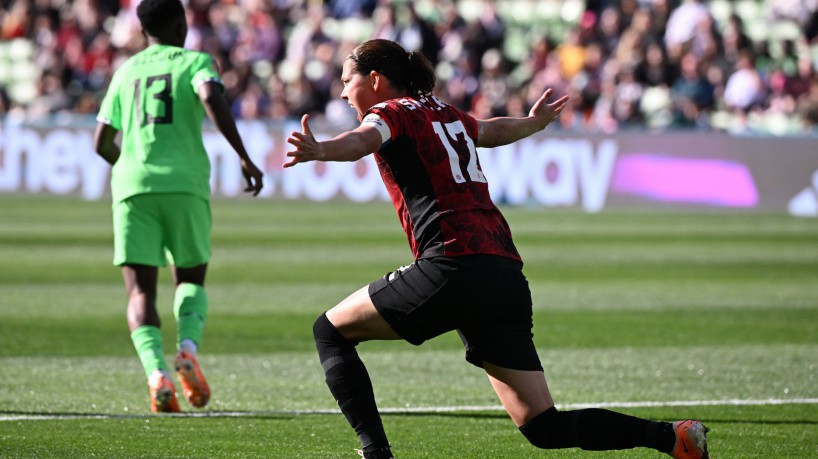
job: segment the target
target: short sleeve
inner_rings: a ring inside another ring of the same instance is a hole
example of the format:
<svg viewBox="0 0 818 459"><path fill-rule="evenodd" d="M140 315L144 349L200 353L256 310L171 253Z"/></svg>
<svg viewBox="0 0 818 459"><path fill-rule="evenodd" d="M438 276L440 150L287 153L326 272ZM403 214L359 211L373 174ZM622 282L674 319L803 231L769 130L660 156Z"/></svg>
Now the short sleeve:
<svg viewBox="0 0 818 459"><path fill-rule="evenodd" d="M462 113L461 119L463 120L466 130L467 134L473 139L475 143L478 141L479 131L479 125L477 119L465 112L459 112Z"/></svg>
<svg viewBox="0 0 818 459"><path fill-rule="evenodd" d="M199 55L196 59L191 70L192 77L191 82L192 88L195 93L203 83L214 82L223 87L223 82L219 74L218 68L214 60L209 54L203 53L199 53Z"/></svg>
<svg viewBox="0 0 818 459"><path fill-rule="evenodd" d="M97 121L108 125L117 130L122 130L122 106L120 96L120 82L121 78L118 77L119 73L115 73L107 91L101 103L97 117Z"/></svg>

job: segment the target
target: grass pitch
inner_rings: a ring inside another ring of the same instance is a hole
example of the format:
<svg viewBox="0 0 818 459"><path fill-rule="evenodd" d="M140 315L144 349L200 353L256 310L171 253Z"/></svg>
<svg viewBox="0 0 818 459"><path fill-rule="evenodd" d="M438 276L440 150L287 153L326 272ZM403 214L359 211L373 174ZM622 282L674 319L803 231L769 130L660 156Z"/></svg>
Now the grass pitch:
<svg viewBox="0 0 818 459"><path fill-rule="evenodd" d="M0 457L129 457L353 458L357 440L326 389L311 339L313 318L354 290L412 259L390 204L300 203L243 199L214 202L214 253L207 284L211 305L201 360L214 394L206 410L192 410L180 399L185 415L150 415L144 375L129 340L124 315L125 299L119 270L111 266L112 248L110 204L72 199L0 195ZM678 213L606 212L598 215L539 209L503 208L525 263L535 302L535 340L557 403L565 408L601 404L631 414L658 419L701 418L710 428L713 457L818 458L818 221L742 213ZM395 453L400 459L428 458L663 457L650 449L598 454L573 450L545 452L529 446L500 409L483 372L465 363L458 337L449 333L417 348L398 342L361 344L358 349L369 368ZM159 298L169 362L174 335L169 272L161 271Z"/></svg>

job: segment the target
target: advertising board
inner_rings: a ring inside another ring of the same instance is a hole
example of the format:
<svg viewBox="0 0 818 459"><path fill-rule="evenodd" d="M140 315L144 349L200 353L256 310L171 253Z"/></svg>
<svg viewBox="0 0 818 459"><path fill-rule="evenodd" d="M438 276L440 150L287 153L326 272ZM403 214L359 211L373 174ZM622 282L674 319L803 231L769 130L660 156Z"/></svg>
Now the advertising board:
<svg viewBox="0 0 818 459"><path fill-rule="evenodd" d="M818 216L818 138L738 137L716 132L682 131L661 133L629 132L613 135L584 135L550 129L511 145L488 150L479 150L480 167L488 180L493 199L500 204L579 208L589 213L618 208L673 209L738 209L788 213L800 216ZM27 126L6 121L0 128L0 192L17 193L78 194L89 200L109 198L109 167L93 150L91 127ZM286 136L301 126L296 122L239 122L239 128L251 157L265 172L265 187L260 196L268 198L316 200L346 199L358 202L388 199L372 155L354 163L305 163L284 171L282 167L287 149ZM242 194L243 182L237 158L220 134L205 129L204 143L213 164L211 181L214 197L232 197ZM334 135L330 129L314 131L318 139Z"/></svg>

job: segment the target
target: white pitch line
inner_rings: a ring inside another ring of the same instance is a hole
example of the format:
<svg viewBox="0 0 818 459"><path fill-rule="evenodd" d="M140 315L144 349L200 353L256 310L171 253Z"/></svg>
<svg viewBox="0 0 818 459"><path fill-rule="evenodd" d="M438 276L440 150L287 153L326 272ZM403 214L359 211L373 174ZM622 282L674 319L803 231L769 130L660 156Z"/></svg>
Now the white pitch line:
<svg viewBox="0 0 818 459"><path fill-rule="evenodd" d="M813 405L818 404L818 398L795 398L791 399L737 399L715 400L661 401L580 403L556 405L559 409L564 410L591 408L637 408L715 406L753 406L803 404ZM260 411L215 411L191 412L162 415L172 417L215 418L236 418L254 416L263 416L341 414L338 409L320 409L318 410L282 410ZM103 420L110 419L138 419L155 417L155 414L70 414L48 413L21 413L19 414L0 414L0 422L11 421L60 420L95 419ZM459 406L384 408L379 410L383 414L423 413L435 414L436 413L504 411L503 407L499 405L475 406Z"/></svg>

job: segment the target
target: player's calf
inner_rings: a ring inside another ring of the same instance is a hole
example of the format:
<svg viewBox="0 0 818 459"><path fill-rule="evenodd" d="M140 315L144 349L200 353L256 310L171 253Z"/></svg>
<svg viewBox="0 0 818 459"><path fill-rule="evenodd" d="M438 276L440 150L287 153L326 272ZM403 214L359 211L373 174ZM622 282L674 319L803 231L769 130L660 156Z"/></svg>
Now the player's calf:
<svg viewBox="0 0 818 459"><path fill-rule="evenodd" d="M323 313L315 322L313 328L314 337L320 361L324 372L327 385L349 423L356 431L364 451L368 451L385 447L388 451L389 446L376 405L372 385L368 373L355 348L357 343L346 339Z"/></svg>
<svg viewBox="0 0 818 459"><path fill-rule="evenodd" d="M577 447L587 450L599 451L628 449L638 447L646 447L670 454L673 450L676 437L672 424L663 422L655 422L603 409L588 409L569 411L559 411L554 407L538 415L518 428L533 446L544 449L557 449Z"/></svg>

